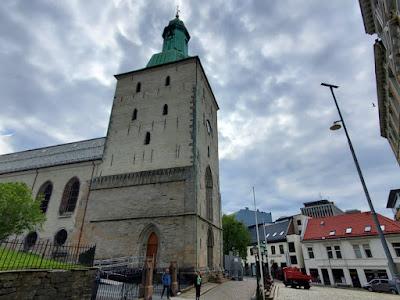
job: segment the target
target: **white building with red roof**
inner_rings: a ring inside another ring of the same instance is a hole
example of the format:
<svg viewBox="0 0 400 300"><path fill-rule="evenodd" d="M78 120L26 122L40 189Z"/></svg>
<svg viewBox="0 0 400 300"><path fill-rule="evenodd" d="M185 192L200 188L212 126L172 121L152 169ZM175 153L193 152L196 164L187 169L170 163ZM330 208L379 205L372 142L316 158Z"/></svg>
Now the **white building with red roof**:
<svg viewBox="0 0 400 300"><path fill-rule="evenodd" d="M391 279L391 275L389 271L387 261L370 212L357 212L347 213L341 215L309 219L307 223L302 242L302 246L304 257L305 268L307 273L314 277L316 282L327 285L362 287L373 278L387 278ZM395 262L400 271L400 222L392 220L382 215L378 214L378 218Z"/></svg>

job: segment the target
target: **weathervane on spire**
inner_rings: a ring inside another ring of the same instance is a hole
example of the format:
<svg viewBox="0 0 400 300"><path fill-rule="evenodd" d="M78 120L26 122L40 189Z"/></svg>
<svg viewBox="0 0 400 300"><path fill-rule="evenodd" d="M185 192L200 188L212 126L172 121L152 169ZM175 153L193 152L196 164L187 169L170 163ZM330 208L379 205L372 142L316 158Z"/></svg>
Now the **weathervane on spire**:
<svg viewBox="0 0 400 300"><path fill-rule="evenodd" d="M180 10L179 9L179 5L177 5L176 10L176 18L179 18L179 14Z"/></svg>

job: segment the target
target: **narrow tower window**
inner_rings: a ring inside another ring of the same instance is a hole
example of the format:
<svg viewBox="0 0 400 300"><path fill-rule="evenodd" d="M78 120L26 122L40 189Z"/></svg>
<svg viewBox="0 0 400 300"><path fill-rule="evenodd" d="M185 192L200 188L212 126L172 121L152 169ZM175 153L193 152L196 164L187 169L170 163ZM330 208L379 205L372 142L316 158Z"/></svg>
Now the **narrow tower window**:
<svg viewBox="0 0 400 300"><path fill-rule="evenodd" d="M138 112L136 108L135 108L132 115L132 121L137 119L137 112Z"/></svg>
<svg viewBox="0 0 400 300"><path fill-rule="evenodd" d="M211 134L212 133L212 129L211 124L209 120L206 121L206 126L208 134Z"/></svg>
<svg viewBox="0 0 400 300"><path fill-rule="evenodd" d="M141 84L139 81L136 86L136 91L138 94L141 90Z"/></svg>
<svg viewBox="0 0 400 300"><path fill-rule="evenodd" d="M168 106L166 103L163 107L163 115L168 115Z"/></svg>
<svg viewBox="0 0 400 300"><path fill-rule="evenodd" d="M150 137L150 132L147 132L145 138L144 144L147 145L150 143L150 139L151 135Z"/></svg>
<svg viewBox="0 0 400 300"><path fill-rule="evenodd" d="M165 86L169 86L170 84L170 76L167 76L165 80Z"/></svg>

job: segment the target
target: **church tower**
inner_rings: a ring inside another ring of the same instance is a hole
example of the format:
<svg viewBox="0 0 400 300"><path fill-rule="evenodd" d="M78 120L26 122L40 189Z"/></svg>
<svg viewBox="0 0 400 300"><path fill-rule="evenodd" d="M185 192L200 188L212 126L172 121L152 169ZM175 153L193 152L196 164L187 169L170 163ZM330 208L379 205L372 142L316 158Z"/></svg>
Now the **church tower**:
<svg viewBox="0 0 400 300"><path fill-rule="evenodd" d="M180 267L213 269L222 267L222 231L219 180L217 113L219 108L199 58L187 55L190 36L184 24L177 15L163 30L163 47L161 52L153 55L145 68L116 75L117 82L102 160L97 177L92 180L87 203L87 216L85 222L84 239L96 243L98 259L122 256L155 256L158 267L177 260Z"/></svg>

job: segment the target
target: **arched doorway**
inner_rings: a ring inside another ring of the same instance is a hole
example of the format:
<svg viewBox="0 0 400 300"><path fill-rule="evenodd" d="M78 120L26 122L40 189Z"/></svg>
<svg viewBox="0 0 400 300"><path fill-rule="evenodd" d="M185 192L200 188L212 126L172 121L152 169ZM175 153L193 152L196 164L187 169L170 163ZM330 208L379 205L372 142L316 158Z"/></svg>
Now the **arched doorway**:
<svg viewBox="0 0 400 300"><path fill-rule="evenodd" d="M158 248L158 235L157 237L156 233L152 232L149 236L148 238L146 250L146 257L150 257L154 258L154 265L156 265L156 260Z"/></svg>
<svg viewBox="0 0 400 300"><path fill-rule="evenodd" d="M214 240L213 233L211 228L208 229L207 240L207 265L209 269L212 269L213 267L213 254Z"/></svg>

